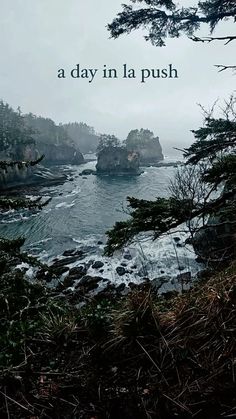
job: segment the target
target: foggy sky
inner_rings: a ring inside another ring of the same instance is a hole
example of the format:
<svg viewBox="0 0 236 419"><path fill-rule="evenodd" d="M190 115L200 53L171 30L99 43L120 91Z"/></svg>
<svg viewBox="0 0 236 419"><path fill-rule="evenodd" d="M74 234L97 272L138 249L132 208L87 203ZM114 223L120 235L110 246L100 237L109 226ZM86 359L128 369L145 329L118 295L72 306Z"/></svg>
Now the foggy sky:
<svg viewBox="0 0 236 419"><path fill-rule="evenodd" d="M136 128L149 128L159 137L165 153L170 155L172 146L182 147L190 144L194 140L190 130L200 127L202 117L198 102L209 108L217 98L223 99L228 97L235 88L235 78L229 70L219 74L213 64L235 64L235 46L233 42L226 47L220 42L208 44L194 43L185 37L175 40L167 39L167 46L162 48L154 47L143 39L145 32L139 31L112 41L106 27L121 9L122 0L0 0L1 13L0 20L1 33L0 44L1 49L0 68L0 97L14 107L20 106L23 113L29 112L51 118L56 122L83 121L95 127L97 132L114 134L121 139L125 138L130 130ZM180 79L157 79L141 84L139 79L129 80L120 79L106 80L99 77L90 84L85 80L68 78L61 80L56 77L58 69L63 68L68 71L78 64L85 68L103 68L104 64L112 68L120 69L124 63L137 70L141 68L162 68L171 63L178 69ZM234 34L234 24L230 22L222 23L216 33L220 35ZM195 2L185 1L178 2L182 5L188 5ZM207 26L200 32L205 35L209 34Z"/></svg>

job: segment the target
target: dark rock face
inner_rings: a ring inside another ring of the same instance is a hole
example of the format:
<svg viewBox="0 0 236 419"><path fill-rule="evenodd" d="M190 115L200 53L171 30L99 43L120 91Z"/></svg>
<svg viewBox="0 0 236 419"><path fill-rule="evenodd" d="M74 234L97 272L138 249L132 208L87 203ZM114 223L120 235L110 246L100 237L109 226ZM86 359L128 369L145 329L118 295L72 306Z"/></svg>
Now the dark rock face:
<svg viewBox="0 0 236 419"><path fill-rule="evenodd" d="M111 147L113 146L105 148L99 152L98 157L96 168L97 170L97 174L126 174L137 175L141 174L139 166L140 162L138 153L134 152L129 152L126 148L118 147Z"/></svg>
<svg viewBox="0 0 236 419"><path fill-rule="evenodd" d="M81 278L82 276L86 275L87 271L87 270L86 266L79 266L77 267L71 268L69 272L69 275L77 278Z"/></svg>
<svg viewBox="0 0 236 419"><path fill-rule="evenodd" d="M79 149L71 145L64 144L62 145L57 145L51 144L41 143L36 146L40 155L44 155L45 156L44 161L43 159L44 164L60 165L61 164L71 164L78 165L84 163L84 159L82 154L79 150Z"/></svg>
<svg viewBox="0 0 236 419"><path fill-rule="evenodd" d="M56 174L40 165L32 167L27 167L24 163L19 167L15 166L11 167L6 170L0 170L0 190L3 190L11 188L28 186L39 185L51 185L64 183L67 179L66 175L62 174Z"/></svg>
<svg viewBox="0 0 236 419"><path fill-rule="evenodd" d="M5 170L0 170L0 189L6 189L23 186L59 184L64 182L68 179L65 174L56 174L44 167L44 164L54 164L58 165L63 164L80 164L84 162L82 154L72 146L66 145L55 146L55 145L40 144L38 149L35 143L24 145L12 151L12 161L22 161L22 163L17 166L10 167ZM46 155L42 161L42 165L39 164L35 166L27 166L26 162L37 160L41 155ZM1 160L10 160L7 156L2 155Z"/></svg>
<svg viewBox="0 0 236 419"><path fill-rule="evenodd" d="M140 155L140 160L141 164L154 163L164 159L161 146L158 137L151 140L146 144L148 145L141 145L137 147L137 151Z"/></svg>
<svg viewBox="0 0 236 419"><path fill-rule="evenodd" d="M128 136L126 140L126 144L127 150L139 153L141 165L148 165L152 163L157 163L163 160L164 158L161 145L158 137L154 137L154 133L148 130L144 129L138 130L137 129L131 131Z"/></svg>
<svg viewBox="0 0 236 419"><path fill-rule="evenodd" d="M87 169L83 170L80 174L79 172L79 176L85 176L92 175L96 175L96 171L92 169Z"/></svg>

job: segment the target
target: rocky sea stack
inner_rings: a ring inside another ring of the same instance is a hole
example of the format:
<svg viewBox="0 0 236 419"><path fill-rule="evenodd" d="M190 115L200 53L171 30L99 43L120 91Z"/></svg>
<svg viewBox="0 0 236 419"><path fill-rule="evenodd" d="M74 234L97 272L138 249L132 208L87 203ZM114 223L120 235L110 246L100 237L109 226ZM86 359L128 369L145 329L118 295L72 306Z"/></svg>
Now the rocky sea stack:
<svg viewBox="0 0 236 419"><path fill-rule="evenodd" d="M145 165L153 163L157 163L163 160L164 158L161 145L158 137L154 137L154 133L147 129L143 129L139 130L131 130L126 140L126 147L128 151L133 152L137 152L140 157L140 164Z"/></svg>
<svg viewBox="0 0 236 419"><path fill-rule="evenodd" d="M97 174L105 174L114 175L118 174L139 175L141 174L140 165L140 161L139 154L136 152L128 151L127 148L110 146L103 149L98 153L96 169L97 169Z"/></svg>

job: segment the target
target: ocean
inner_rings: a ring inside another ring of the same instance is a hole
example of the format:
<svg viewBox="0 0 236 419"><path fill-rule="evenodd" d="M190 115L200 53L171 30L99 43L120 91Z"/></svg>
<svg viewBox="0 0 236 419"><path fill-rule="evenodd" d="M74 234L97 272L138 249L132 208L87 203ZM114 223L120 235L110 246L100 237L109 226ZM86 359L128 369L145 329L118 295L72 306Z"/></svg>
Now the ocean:
<svg viewBox="0 0 236 419"><path fill-rule="evenodd" d="M103 252L106 241L106 232L119 220L124 220L129 217L126 196L132 196L143 199L155 200L156 196L169 197L169 184L177 169L173 167L146 167L140 176L79 176L83 169L95 169L95 162L90 162L79 166L64 166L59 169L70 173L70 179L62 185L42 188L36 193L46 198L51 197L50 203L40 211L9 211L6 215L2 214L0 220L0 236L9 238L26 237L24 249L37 256L43 261L50 263L56 257L60 257L65 250L77 248L84 250L86 254L83 263L93 260L98 260L103 262L102 276L108 278L117 283L139 282L143 276L147 276L151 279L162 277L167 278L172 286L177 276L181 273L190 272L193 276L202 268L196 261L196 256L191 246L184 244L188 234L183 231L174 231L155 241L152 240L151 234L139 235L128 247L117 253L111 258L104 257ZM120 278L115 269L123 263L127 268L127 273ZM90 267L90 275L99 274ZM129 261L124 256L128 253L131 257ZM82 263L77 262L74 266Z"/></svg>

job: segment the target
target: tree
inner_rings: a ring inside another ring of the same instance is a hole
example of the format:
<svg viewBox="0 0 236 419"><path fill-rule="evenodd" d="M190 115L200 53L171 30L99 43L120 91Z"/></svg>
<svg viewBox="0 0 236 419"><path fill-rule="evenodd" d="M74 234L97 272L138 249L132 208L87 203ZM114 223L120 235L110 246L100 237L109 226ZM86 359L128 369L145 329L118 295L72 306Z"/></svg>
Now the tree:
<svg viewBox="0 0 236 419"><path fill-rule="evenodd" d="M154 139L154 133L147 129L145 129L141 128L139 131L138 129L132 130L130 131L125 142L126 145L128 149L130 149L134 148L138 145L144 145L148 143L149 141Z"/></svg>
<svg viewBox="0 0 236 419"><path fill-rule="evenodd" d="M72 144L73 142L69 135L62 125L56 125L54 121L50 119L39 116L34 115L31 113L24 115L24 121L26 126L33 131L34 135L33 136L35 142L39 145L42 143L45 144L61 145L66 144Z"/></svg>
<svg viewBox="0 0 236 419"><path fill-rule="evenodd" d="M1 100L0 103L0 150L6 156L6 160L0 160L0 170L5 172L14 167L20 169L24 167L32 167L40 163L44 156L39 157L37 160L24 162L16 159L17 157L21 156L21 150L26 144L35 144L34 136L35 132L31 127L27 126L19 108L15 111L6 103ZM22 198L12 198L6 197L0 192L0 211L7 211L10 209L29 208L27 209L41 208L49 202L42 203L40 197L35 200L30 200Z"/></svg>
<svg viewBox="0 0 236 419"><path fill-rule="evenodd" d="M81 152L86 154L90 152L96 152L96 149L99 142L99 137L96 133L94 128L82 122L81 123L75 122L72 123L64 124L63 127L74 142L80 148Z"/></svg>
<svg viewBox="0 0 236 419"><path fill-rule="evenodd" d="M235 99L233 95L225 105L223 112L224 118L215 118L212 112L205 114L204 126L194 131L195 141L192 146L187 149L183 150L187 166L190 170L190 177L184 172L186 182L183 177L177 182L178 188L172 187L172 193L170 198L158 198L154 201L141 200L127 197L130 210L130 218L126 221L116 223L112 230L108 232L108 241L105 253L109 255L129 242L140 232L152 231L155 239L184 223L193 221L200 218L203 222L203 226L199 228L199 222L195 227L194 234L202 229L213 228L217 235L218 248L212 251L211 261L228 260L235 255L236 244L235 240L236 226L236 205L235 201L236 191L236 120ZM192 188L191 175L195 165L201 168L198 172L201 182L207 186L200 189L198 193ZM209 226L209 216L211 220L211 226Z"/></svg>
<svg viewBox="0 0 236 419"><path fill-rule="evenodd" d="M123 9L108 27L112 37L117 39L120 35L129 33L134 30L141 28L148 29L148 33L145 37L146 40L159 47L165 46L165 41L167 37L179 38L183 33L196 42L210 42L218 40L227 43L236 40L236 35L226 35L222 37L212 37L200 38L194 35L203 23L208 24L211 36L219 22L231 19L235 22L236 12L236 0L212 0L198 1L195 7L184 7L180 8L176 1L168 0L130 0L134 5L123 4ZM230 66L218 65L221 71L227 68L235 69L235 66Z"/></svg>
<svg viewBox="0 0 236 419"><path fill-rule="evenodd" d="M32 128L26 126L24 119L19 108L15 112L6 102L5 104L1 99L0 104L0 150L5 152L6 156L15 158L15 150L20 146L34 143L34 137L33 139L34 131Z"/></svg>
<svg viewBox="0 0 236 419"><path fill-rule="evenodd" d="M100 136L99 143L97 149L97 153L98 153L104 149L110 147L120 147L121 145L121 144L118 138L113 135L110 135L104 134Z"/></svg>

